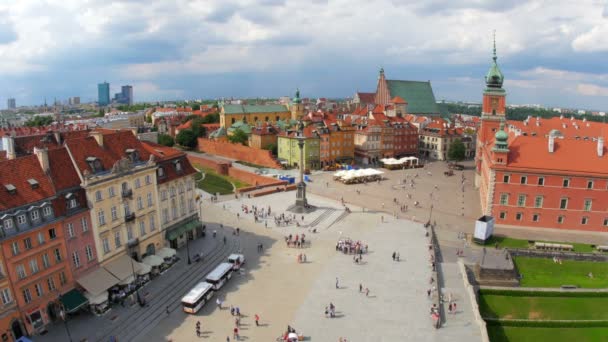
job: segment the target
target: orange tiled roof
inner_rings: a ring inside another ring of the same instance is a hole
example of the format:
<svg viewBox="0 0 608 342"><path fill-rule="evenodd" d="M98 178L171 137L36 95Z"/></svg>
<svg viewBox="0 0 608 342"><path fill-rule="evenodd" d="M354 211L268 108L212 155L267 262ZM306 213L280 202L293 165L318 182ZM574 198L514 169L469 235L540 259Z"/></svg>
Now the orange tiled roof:
<svg viewBox="0 0 608 342"><path fill-rule="evenodd" d="M553 117L548 119L542 119L538 120L534 116L528 120L527 126L523 121L508 120L507 123L509 126L513 126L530 135L535 132L537 136L547 136L551 130L558 130L565 138L584 137L588 137L590 138L603 136L608 139L608 124L600 122L592 122L576 119L572 120L568 118ZM540 125L537 125L537 120Z"/></svg>
<svg viewBox="0 0 608 342"><path fill-rule="evenodd" d="M0 163L0 210L5 210L35 202L40 201L55 195L55 190L48 176L45 174L40 165L38 159L35 155L30 155L15 159L2 161ZM5 186L11 184L17 189L14 194L9 193ZM38 183L38 187L33 189L27 179L35 179Z"/></svg>
<svg viewBox="0 0 608 342"><path fill-rule="evenodd" d="M604 156L600 158L597 154L597 142L571 139L555 139L553 153L548 152L548 138L527 136L515 136L511 134L511 139L508 144L509 151L507 167L544 170L554 170L567 172L594 173L606 175L608 172L608 151L606 145L603 150Z"/></svg>
<svg viewBox="0 0 608 342"><path fill-rule="evenodd" d="M403 98L399 96L395 96L391 101L392 103L397 104L407 104L407 103Z"/></svg>
<svg viewBox="0 0 608 342"><path fill-rule="evenodd" d="M64 147L48 151L49 165L50 172L49 176L51 177L56 190L59 191L79 186L81 182L77 172L73 164L66 148Z"/></svg>

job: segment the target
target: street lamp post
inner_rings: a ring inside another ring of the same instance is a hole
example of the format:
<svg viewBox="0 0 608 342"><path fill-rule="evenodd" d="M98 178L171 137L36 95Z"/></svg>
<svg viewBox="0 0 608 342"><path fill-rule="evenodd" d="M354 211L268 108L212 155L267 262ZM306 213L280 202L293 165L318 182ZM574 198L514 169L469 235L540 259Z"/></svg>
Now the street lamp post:
<svg viewBox="0 0 608 342"><path fill-rule="evenodd" d="M60 305L60 309L59 313L62 320L63 320L66 331L66 333L68 337L69 342L72 342L71 334L68 325L67 320L67 316L64 310L63 306Z"/></svg>
<svg viewBox="0 0 608 342"><path fill-rule="evenodd" d="M187 264L190 265L191 265L191 260L189 250L189 233L191 232L186 232L186 239L187 257Z"/></svg>

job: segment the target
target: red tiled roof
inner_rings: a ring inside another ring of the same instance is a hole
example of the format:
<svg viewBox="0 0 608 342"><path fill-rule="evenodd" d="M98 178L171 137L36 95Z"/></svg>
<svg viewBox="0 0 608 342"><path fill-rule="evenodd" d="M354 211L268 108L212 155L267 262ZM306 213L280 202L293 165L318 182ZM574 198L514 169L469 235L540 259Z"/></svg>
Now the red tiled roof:
<svg viewBox="0 0 608 342"><path fill-rule="evenodd" d="M403 98L399 96L395 96L391 101L392 103L397 104L407 104L407 103Z"/></svg>
<svg viewBox="0 0 608 342"><path fill-rule="evenodd" d="M372 111L373 114L379 113L377 114L383 114L384 112L384 106L379 104L380 105L376 105L374 109Z"/></svg>
<svg viewBox="0 0 608 342"><path fill-rule="evenodd" d="M551 130L558 130L565 138L584 137L598 137L603 136L608 139L608 124L600 122L592 122L575 119L555 117L547 119L542 118L538 121L534 116L528 120L527 126L523 121L508 120L507 123L510 126L514 126L521 129L522 133L525 132L529 135L535 132L537 136L547 136ZM537 121L541 124L537 126Z"/></svg>
<svg viewBox="0 0 608 342"><path fill-rule="evenodd" d="M86 170L91 171L86 159L89 157L95 157L100 160L105 170L110 170L115 162L114 158L103 148L99 146L97 142L93 137L89 136L89 137L77 139L73 139L66 141L66 145L74 160L78 169L81 173Z"/></svg>
<svg viewBox="0 0 608 342"><path fill-rule="evenodd" d="M141 160L145 161L149 159L150 154L143 146L140 140L129 130L120 130L114 132L111 134L104 134L104 147L114 155L115 161L117 161L124 157L128 157L125 149L134 149L138 151Z"/></svg>
<svg viewBox="0 0 608 342"><path fill-rule="evenodd" d="M180 156L185 156L184 152L174 148L154 143L147 141L141 141L143 148L151 154L155 155L159 161L162 160L171 159Z"/></svg>
<svg viewBox="0 0 608 342"><path fill-rule="evenodd" d="M43 171L39 163L38 158L34 155L30 155L15 159L2 161L0 163L0 210L4 210L43 200L54 195L55 191L49 178ZM16 189L16 194L10 194L4 186L11 183ZM38 187L34 190L27 181L29 179L35 179L38 183Z"/></svg>
<svg viewBox="0 0 608 342"><path fill-rule="evenodd" d="M79 186L81 182L77 172L66 149L62 147L48 151L49 164L50 172L49 176L51 177L57 191Z"/></svg>
<svg viewBox="0 0 608 342"><path fill-rule="evenodd" d="M597 154L597 142L591 141L568 139L555 139L553 153L548 152L548 139L543 137L519 136L515 136L508 144L509 151L507 167L532 169L553 170L568 172L593 173L605 175L608 169L608 150L605 145L603 152L604 156L600 158Z"/></svg>
<svg viewBox="0 0 608 342"><path fill-rule="evenodd" d="M189 129L192 127L192 120L190 120L176 127L176 129L180 130L184 130Z"/></svg>
<svg viewBox="0 0 608 342"><path fill-rule="evenodd" d="M357 94L361 103L372 103L372 105L375 101L375 93L371 93L357 92Z"/></svg>

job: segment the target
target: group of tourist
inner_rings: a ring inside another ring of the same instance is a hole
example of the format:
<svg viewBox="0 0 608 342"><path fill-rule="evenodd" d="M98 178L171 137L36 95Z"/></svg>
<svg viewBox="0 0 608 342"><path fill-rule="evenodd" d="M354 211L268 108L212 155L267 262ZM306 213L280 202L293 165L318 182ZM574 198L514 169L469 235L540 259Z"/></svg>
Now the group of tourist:
<svg viewBox="0 0 608 342"><path fill-rule="evenodd" d="M295 237L291 234L287 235L289 236L285 236L285 241L287 245L287 247L291 247L300 248L304 247L306 242L305 235L305 234L300 235L296 234Z"/></svg>
<svg viewBox="0 0 608 342"><path fill-rule="evenodd" d="M368 245L366 244L364 245L362 241L355 241L348 238L344 238L346 239L341 239L337 242L336 247L336 251L339 251L345 254L366 254L368 250Z"/></svg>

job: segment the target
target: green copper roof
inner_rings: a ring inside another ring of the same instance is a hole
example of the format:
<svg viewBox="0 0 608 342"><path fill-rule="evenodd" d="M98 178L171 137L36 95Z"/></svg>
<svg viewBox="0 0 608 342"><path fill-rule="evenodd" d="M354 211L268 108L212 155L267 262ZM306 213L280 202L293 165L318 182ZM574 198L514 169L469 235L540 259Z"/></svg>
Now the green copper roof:
<svg viewBox="0 0 608 342"><path fill-rule="evenodd" d="M436 102L430 82L411 81L393 80L388 80L386 81L391 97L400 96L408 102L407 112L413 114L439 114L440 112Z"/></svg>
<svg viewBox="0 0 608 342"><path fill-rule="evenodd" d="M236 121L232 126L228 128L228 132L232 132L231 133L238 129L239 129L247 134L251 134L252 129L251 128L248 124L240 120L238 121Z"/></svg>
<svg viewBox="0 0 608 342"><path fill-rule="evenodd" d="M497 63L496 46L496 42L494 37L493 61L491 66L485 78L487 87L490 88L501 88L503 84L504 80L504 76L500 70Z"/></svg>
<svg viewBox="0 0 608 342"><path fill-rule="evenodd" d="M301 103L300 94L300 92L298 88L295 95L295 96L292 101L294 104L298 104Z"/></svg>
<svg viewBox="0 0 608 342"><path fill-rule="evenodd" d="M508 135L504 130L504 121L501 121L499 130L496 132L495 137L495 143L494 150L505 150L508 148L507 145Z"/></svg>
<svg viewBox="0 0 608 342"><path fill-rule="evenodd" d="M222 136L226 136L226 130L222 127L220 127L220 128L216 130L209 135L212 138L217 138Z"/></svg>
<svg viewBox="0 0 608 342"><path fill-rule="evenodd" d="M257 105L238 105L230 104L228 105L224 105L223 108L225 114L235 114L258 113L280 113L289 112L289 110L286 106L277 104Z"/></svg>

